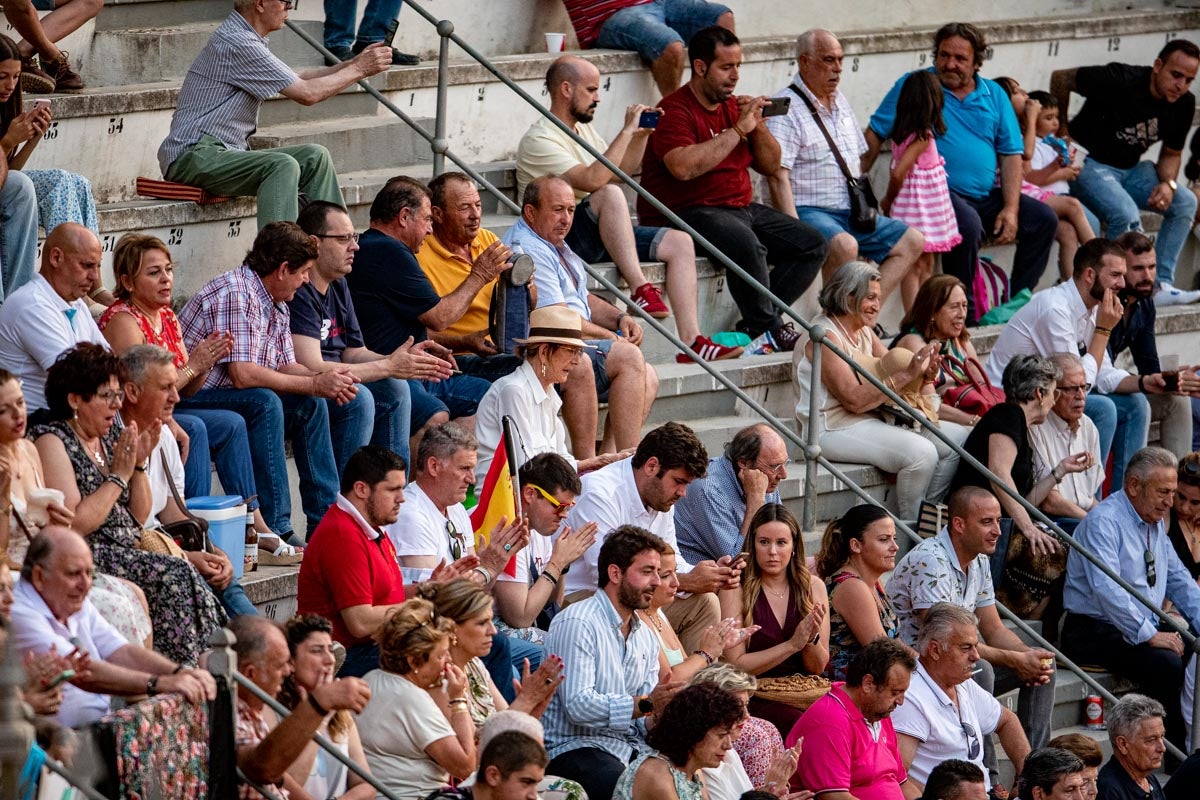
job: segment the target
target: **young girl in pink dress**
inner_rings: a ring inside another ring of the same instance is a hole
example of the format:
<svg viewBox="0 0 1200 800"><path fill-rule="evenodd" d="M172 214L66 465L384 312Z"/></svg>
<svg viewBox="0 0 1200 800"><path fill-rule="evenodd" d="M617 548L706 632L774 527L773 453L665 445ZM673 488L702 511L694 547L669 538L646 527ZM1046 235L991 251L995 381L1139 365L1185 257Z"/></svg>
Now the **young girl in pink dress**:
<svg viewBox="0 0 1200 800"><path fill-rule="evenodd" d="M933 73L924 70L911 73L905 81L898 99L896 117L892 131L892 164L888 189L880 205L884 213L917 229L925 236L924 253L900 283L902 302L906 311L910 309L922 283L932 274L934 253L949 251L962 241L951 203L943 159L938 153L934 136L946 132L942 117L943 99L942 90Z"/></svg>

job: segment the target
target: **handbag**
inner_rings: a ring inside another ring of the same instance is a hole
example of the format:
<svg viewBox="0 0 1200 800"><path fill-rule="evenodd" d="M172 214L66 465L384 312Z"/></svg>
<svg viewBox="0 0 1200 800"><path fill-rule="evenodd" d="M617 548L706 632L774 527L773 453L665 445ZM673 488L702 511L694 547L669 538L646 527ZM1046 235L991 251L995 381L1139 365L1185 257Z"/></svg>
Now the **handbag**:
<svg viewBox="0 0 1200 800"><path fill-rule="evenodd" d="M943 355L943 360L958 368L967 381L947 389L942 395L942 401L962 411L982 417L988 411L995 406L1005 402L1005 395L1003 391L994 387L979 361L971 356L961 360L950 353Z"/></svg>
<svg viewBox="0 0 1200 800"><path fill-rule="evenodd" d="M147 551L183 557L185 552L208 551L208 521L190 513L185 502L180 496L174 482L170 477L170 468L164 452L159 452L172 497L186 518L173 522L160 524L159 529L144 529L139 547Z"/></svg>
<svg viewBox="0 0 1200 800"><path fill-rule="evenodd" d="M861 233L873 233L876 228L879 204L868 176L864 174L857 176L852 174L840 151L819 115L814 104L794 83L788 87L803 100L808 107L814 120L826 139L836 160L845 176L850 205L849 223L852 230Z"/></svg>

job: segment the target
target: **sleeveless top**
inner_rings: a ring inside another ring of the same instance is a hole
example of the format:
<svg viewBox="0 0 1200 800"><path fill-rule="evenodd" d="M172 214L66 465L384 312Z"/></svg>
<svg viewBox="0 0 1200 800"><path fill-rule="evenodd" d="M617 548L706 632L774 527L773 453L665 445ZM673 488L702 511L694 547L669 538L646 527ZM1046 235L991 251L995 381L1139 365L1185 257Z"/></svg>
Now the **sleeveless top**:
<svg viewBox="0 0 1200 800"><path fill-rule="evenodd" d="M653 625L649 626L654 632L660 643L660 647L664 653L669 666L673 667L683 662L687 657L682 648L676 649L668 647L663 637L660 629ZM670 624L661 608L655 612L659 620L659 624L670 626Z"/></svg>
<svg viewBox="0 0 1200 800"><path fill-rule="evenodd" d="M322 800L339 796L345 793L347 789L348 768L329 753L318 746L310 772L303 786L304 790L315 800ZM349 756L349 735L342 741L331 741L336 749L344 756ZM329 738L326 724L319 732Z"/></svg>
<svg viewBox="0 0 1200 800"><path fill-rule="evenodd" d="M670 770L678 800L704 800L704 793L703 784L698 777L690 779L680 770L673 765L668 758L651 749L641 755L627 767L618 780L614 790L613 800L632 800L633 785L638 771L643 764L650 759L655 758L660 759ZM661 800L670 800L669 797Z"/></svg>
<svg viewBox="0 0 1200 800"><path fill-rule="evenodd" d="M770 606L768 595L765 591L760 591L754 605L752 617L753 623L762 627L751 636L746 648L747 652L759 652L783 643L790 639L802 619L795 591L789 593L784 623L782 627ZM759 678L788 676L800 674L810 674L803 662L802 653L797 652L776 666L759 674Z"/></svg>
<svg viewBox="0 0 1200 800"><path fill-rule="evenodd" d="M834 680L844 681L849 664L863 647L841 615L833 609L833 598L838 586L849 580L863 580L860 576L848 571L840 571L825 580L829 598L830 634L830 659L825 669L825 677ZM897 638L899 631L898 619L882 587L877 581L873 588L875 593L881 625L886 636L893 639Z"/></svg>
<svg viewBox="0 0 1200 800"><path fill-rule="evenodd" d="M845 409L838 400L828 393L823 383L819 379L816 386L812 386L812 363L804 351L809 339L804 335L804 340L798 343L793 360L796 381L799 389L799 401L796 407L796 417L805 430L809 422L809 399L813 391L817 392L819 415L817 436L825 431L847 428L857 423L877 418L869 414L854 414ZM820 324L825 328L827 335L833 337L834 343L856 359L872 356L873 341L870 329L864 326L857 331L855 340L847 342L838 324L822 312L811 321L815 325ZM832 354L824 352L822 358L836 358Z"/></svg>
<svg viewBox="0 0 1200 800"><path fill-rule="evenodd" d="M159 312L161 331L155 331L150 319L142 310L126 300L121 300L105 310L98 321L98 326L102 332L107 325L117 314L124 313L130 314L137 323L146 343L164 348L175 356L174 366L178 369L186 365L180 325L172 309L164 306Z"/></svg>

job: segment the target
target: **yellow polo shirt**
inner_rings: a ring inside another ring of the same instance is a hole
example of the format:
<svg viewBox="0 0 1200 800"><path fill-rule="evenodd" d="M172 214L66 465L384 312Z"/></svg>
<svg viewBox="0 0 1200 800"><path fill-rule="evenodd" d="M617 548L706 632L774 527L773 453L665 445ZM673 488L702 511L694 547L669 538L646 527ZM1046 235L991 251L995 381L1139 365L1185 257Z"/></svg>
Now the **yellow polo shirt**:
<svg viewBox="0 0 1200 800"><path fill-rule="evenodd" d="M452 253L431 233L425 240L417 255L419 265L439 296L445 297L461 285L471 271L471 264L457 255ZM490 302L496 280L493 280L484 286L477 294L463 316L444 331L448 334L462 336L488 328ZM482 227L470 247L472 261L476 258L499 237Z"/></svg>

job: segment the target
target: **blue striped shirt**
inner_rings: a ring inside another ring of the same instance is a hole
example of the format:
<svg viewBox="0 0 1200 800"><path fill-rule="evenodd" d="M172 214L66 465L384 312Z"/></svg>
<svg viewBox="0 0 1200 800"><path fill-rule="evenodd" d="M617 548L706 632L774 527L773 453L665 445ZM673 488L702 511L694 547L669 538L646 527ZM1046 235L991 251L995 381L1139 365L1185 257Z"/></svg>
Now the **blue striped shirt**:
<svg viewBox="0 0 1200 800"><path fill-rule="evenodd" d="M687 494L675 504L675 523L677 539L681 552L688 562L695 564L705 560L716 560L724 555L737 556L744 542L741 526L746 510L745 493L732 462L723 455L709 460L706 476L695 480L688 486ZM779 494L776 490L765 495L764 504L780 503Z"/></svg>
<svg viewBox="0 0 1200 800"><path fill-rule="evenodd" d="M628 638L621 633L622 622L607 594L602 589L587 599L570 605L554 617L545 641L546 650L563 658L565 679L553 697L543 717L546 745L551 758L576 749L598 747L624 762L629 762L634 750L645 750L645 718L633 720L635 697L650 693L658 681L658 641L650 629L633 616Z"/></svg>
<svg viewBox="0 0 1200 800"><path fill-rule="evenodd" d="M267 38L259 35L241 14L234 10L217 29L189 68L181 87L169 134L158 150L159 164L165 177L171 164L205 135L213 136L232 150L246 151L249 137L256 131L261 104L299 79L296 73L269 50Z"/></svg>

